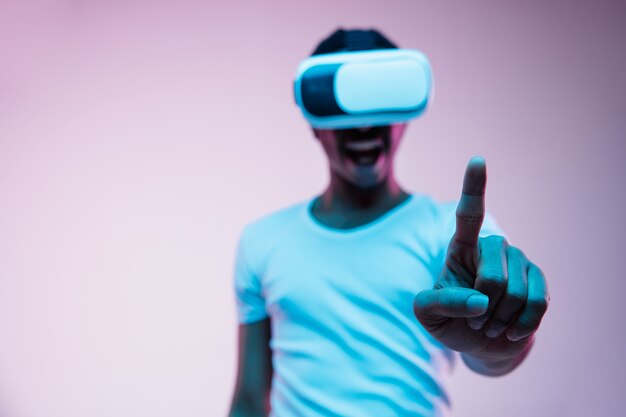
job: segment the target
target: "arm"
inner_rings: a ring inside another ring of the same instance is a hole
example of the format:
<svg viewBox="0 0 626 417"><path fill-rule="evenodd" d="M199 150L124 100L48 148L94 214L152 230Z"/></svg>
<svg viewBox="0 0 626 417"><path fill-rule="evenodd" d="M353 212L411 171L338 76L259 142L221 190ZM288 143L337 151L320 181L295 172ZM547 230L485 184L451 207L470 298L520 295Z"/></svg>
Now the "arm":
<svg viewBox="0 0 626 417"><path fill-rule="evenodd" d="M228 417L266 417L269 412L269 396L273 371L269 343L271 336L270 319L266 318L255 322L239 325L238 369L235 388Z"/></svg>

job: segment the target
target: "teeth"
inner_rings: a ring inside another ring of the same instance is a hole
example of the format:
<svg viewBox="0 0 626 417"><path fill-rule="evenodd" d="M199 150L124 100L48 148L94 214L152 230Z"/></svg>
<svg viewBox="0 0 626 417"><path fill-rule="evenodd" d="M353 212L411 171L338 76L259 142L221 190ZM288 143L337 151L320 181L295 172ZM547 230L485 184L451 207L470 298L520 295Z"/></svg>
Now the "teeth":
<svg viewBox="0 0 626 417"><path fill-rule="evenodd" d="M358 141L350 142L346 143L346 149L356 151L364 151L373 150L382 147L383 145L382 139L376 138L362 141Z"/></svg>

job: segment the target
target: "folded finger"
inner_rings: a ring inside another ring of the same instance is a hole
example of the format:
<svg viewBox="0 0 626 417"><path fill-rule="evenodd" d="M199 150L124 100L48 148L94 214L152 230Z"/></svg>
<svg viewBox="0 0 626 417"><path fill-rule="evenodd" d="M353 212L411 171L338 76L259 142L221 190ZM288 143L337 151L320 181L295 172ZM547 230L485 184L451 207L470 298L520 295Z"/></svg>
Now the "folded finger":
<svg viewBox="0 0 626 417"><path fill-rule="evenodd" d="M541 270L531 263L528 268L528 296L523 310L507 332L508 340L516 341L529 336L535 332L539 325L547 309L549 301L549 295L545 278Z"/></svg>
<svg viewBox="0 0 626 417"><path fill-rule="evenodd" d="M507 288L508 274L506 254L506 240L501 236L489 236L479 240L480 255L478 263L476 280L473 288L489 297L489 305L486 313L480 316L468 320L468 325L475 330L481 329L490 317L495 308L498 303L501 296Z"/></svg>
<svg viewBox="0 0 626 417"><path fill-rule="evenodd" d="M507 254L507 261L508 277L506 290L500 299L484 328L484 333L489 337L493 338L497 337L510 326L523 309L525 305L528 292L527 269L528 261L522 251L517 248L509 246L506 250Z"/></svg>

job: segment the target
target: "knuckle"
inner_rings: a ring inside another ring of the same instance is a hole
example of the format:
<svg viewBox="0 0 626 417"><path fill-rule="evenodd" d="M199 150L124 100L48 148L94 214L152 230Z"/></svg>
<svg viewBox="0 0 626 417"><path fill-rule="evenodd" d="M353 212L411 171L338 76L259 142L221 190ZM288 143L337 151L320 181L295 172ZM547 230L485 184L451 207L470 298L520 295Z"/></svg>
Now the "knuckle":
<svg viewBox="0 0 626 417"><path fill-rule="evenodd" d="M465 260L463 251L459 250L460 249L456 246L453 248L451 247L447 254L446 258L445 263L448 268L453 269L452 267L453 265L449 262L453 261L451 262L458 264L462 264Z"/></svg>
<svg viewBox="0 0 626 417"><path fill-rule="evenodd" d="M492 257L504 258L506 255L507 245L506 241L504 237L499 235L491 235L484 237L479 238L479 244L482 252Z"/></svg>
<svg viewBox="0 0 626 417"><path fill-rule="evenodd" d="M494 268L484 268L484 270L480 272L480 277L482 284L488 287L502 288L506 285L507 281L507 277L503 270Z"/></svg>
<svg viewBox="0 0 626 417"><path fill-rule="evenodd" d="M548 302L547 298L535 298L533 299L528 299L526 303L526 308L532 313L538 317L542 317L547 310L548 306Z"/></svg>
<svg viewBox="0 0 626 417"><path fill-rule="evenodd" d="M529 264L529 268L532 269L533 273L535 274L543 280L545 280L545 275L543 271L535 264L531 262Z"/></svg>
<svg viewBox="0 0 626 417"><path fill-rule="evenodd" d="M508 246L507 248L507 252L509 257L514 257L526 260L528 259L522 250L514 246Z"/></svg>
<svg viewBox="0 0 626 417"><path fill-rule="evenodd" d="M474 224L478 224L482 222L483 218L482 214L476 210L469 211L466 209L461 210L457 210L456 215L458 219L465 223Z"/></svg>
<svg viewBox="0 0 626 417"><path fill-rule="evenodd" d="M498 246L502 246L507 244L506 240L503 236L499 235L490 235L485 237L484 238L485 242L489 244L489 245Z"/></svg>
<svg viewBox="0 0 626 417"><path fill-rule="evenodd" d="M524 315L519 317L515 325L518 331L523 331L525 332L534 330L539 325L539 321L535 318L528 315Z"/></svg>
<svg viewBox="0 0 626 417"><path fill-rule="evenodd" d="M500 235L493 235L494 237L494 239L497 244L497 245L502 246L508 247L509 246L507 241L505 237Z"/></svg>
<svg viewBox="0 0 626 417"><path fill-rule="evenodd" d="M517 309L521 309L525 305L526 301L526 294L520 291L509 291L504 295L505 299L505 302L512 307Z"/></svg>

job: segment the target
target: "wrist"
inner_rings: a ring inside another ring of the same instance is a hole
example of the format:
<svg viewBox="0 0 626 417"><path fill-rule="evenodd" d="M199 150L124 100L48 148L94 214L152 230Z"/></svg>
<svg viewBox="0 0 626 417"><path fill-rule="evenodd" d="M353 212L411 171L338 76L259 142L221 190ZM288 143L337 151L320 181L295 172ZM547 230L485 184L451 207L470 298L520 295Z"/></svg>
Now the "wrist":
<svg viewBox="0 0 626 417"><path fill-rule="evenodd" d="M469 368L478 373L488 376L501 376L509 373L522 363L530 351L534 342L534 336L531 336L513 352L509 352L495 353L491 352L487 354L480 352L471 353L463 352L461 354L463 360Z"/></svg>

